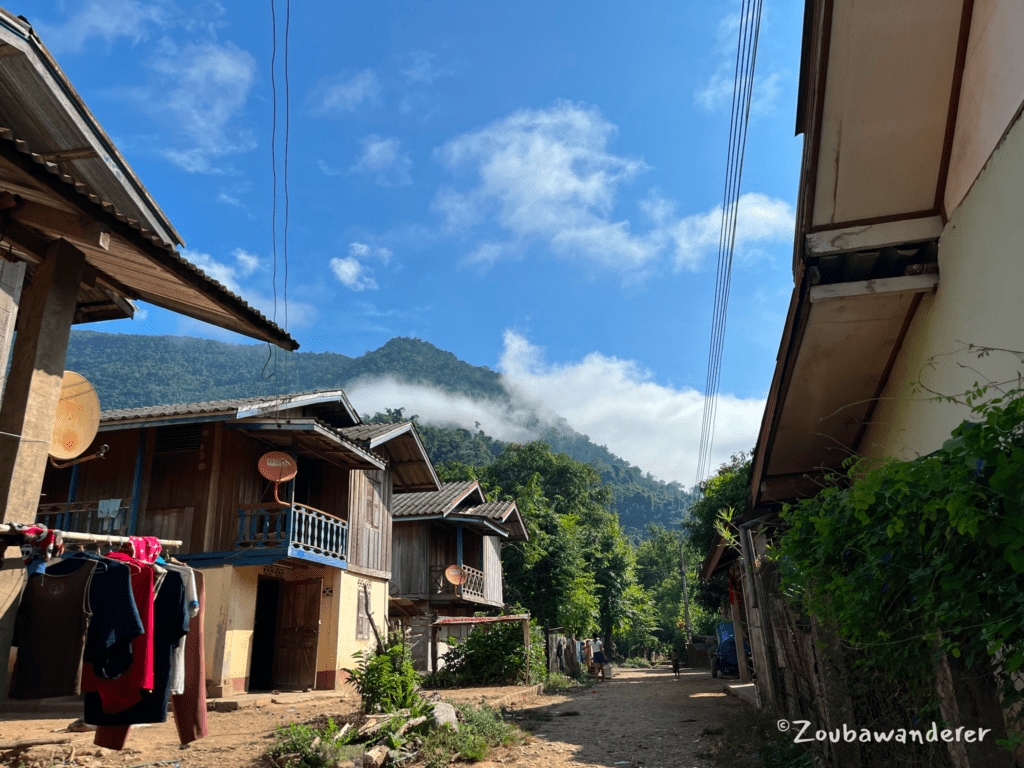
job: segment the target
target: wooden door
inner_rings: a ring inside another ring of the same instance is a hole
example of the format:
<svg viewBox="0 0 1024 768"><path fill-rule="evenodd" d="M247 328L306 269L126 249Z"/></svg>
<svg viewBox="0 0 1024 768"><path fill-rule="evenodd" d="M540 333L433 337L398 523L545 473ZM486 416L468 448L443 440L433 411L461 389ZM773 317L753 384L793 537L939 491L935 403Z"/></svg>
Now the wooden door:
<svg viewBox="0 0 1024 768"><path fill-rule="evenodd" d="M322 589L322 578L284 582L279 597L273 668L273 678L275 689L297 689L314 688L316 683L317 653L320 619L319 615Z"/></svg>

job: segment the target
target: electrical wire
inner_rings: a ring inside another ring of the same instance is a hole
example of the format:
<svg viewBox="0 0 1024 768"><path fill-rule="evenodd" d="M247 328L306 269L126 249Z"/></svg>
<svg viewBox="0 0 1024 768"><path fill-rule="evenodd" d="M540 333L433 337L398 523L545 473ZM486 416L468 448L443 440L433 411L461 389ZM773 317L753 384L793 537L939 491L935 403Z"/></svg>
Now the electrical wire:
<svg viewBox="0 0 1024 768"><path fill-rule="evenodd" d="M756 64L756 55L763 0L743 0L738 37L727 155L711 333L709 343L707 375L696 476L697 487L709 472L713 444L729 296L731 288L731 272L737 232L742 172Z"/></svg>
<svg viewBox="0 0 1024 768"><path fill-rule="evenodd" d="M272 185L272 207L271 224L272 246L272 278L273 310L272 321L276 324L277 308L276 279L277 269L277 239L276 232L277 210L276 134L277 130L277 100L276 75L277 29L275 1L270 0L272 40L270 71L270 77L272 96L272 116L270 149L271 157ZM268 340L267 344L268 358L264 365L261 375L264 380L276 377L276 357L273 346ZM272 357L274 365L270 376L266 375L266 371L271 362Z"/></svg>

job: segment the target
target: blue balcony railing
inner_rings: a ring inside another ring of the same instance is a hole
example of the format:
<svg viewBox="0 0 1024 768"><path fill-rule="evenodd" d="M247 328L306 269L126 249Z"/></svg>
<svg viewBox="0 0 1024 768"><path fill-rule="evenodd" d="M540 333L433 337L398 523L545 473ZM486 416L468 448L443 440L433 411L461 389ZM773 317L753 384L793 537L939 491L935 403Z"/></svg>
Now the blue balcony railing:
<svg viewBox="0 0 1024 768"><path fill-rule="evenodd" d="M310 556L308 559L342 561L347 561L347 521L303 504L280 505L272 504L246 505L239 508L239 521L238 534L235 544L235 549L255 549L262 548L287 550L287 556L297 557Z"/></svg>

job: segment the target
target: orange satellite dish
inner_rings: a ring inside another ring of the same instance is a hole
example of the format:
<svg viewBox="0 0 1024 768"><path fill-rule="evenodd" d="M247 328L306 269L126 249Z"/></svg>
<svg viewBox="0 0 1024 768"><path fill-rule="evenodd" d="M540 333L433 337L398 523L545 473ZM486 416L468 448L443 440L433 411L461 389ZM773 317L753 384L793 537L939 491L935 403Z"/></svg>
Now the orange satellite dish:
<svg viewBox="0 0 1024 768"><path fill-rule="evenodd" d="M272 451L261 456L258 462L258 468L261 475L266 479L274 482L274 494L275 502L282 503L278 495L279 483L291 480L296 476L298 467L294 458L284 452Z"/></svg>
<svg viewBox="0 0 1024 768"><path fill-rule="evenodd" d="M464 569L457 565L451 565L445 569L444 575L447 581L456 586L460 586L464 584L467 578Z"/></svg>
<svg viewBox="0 0 1024 768"><path fill-rule="evenodd" d="M73 459L81 455L95 439L100 421L100 403L95 388L80 374L70 371L64 371L63 380L49 448L49 455L58 460Z"/></svg>

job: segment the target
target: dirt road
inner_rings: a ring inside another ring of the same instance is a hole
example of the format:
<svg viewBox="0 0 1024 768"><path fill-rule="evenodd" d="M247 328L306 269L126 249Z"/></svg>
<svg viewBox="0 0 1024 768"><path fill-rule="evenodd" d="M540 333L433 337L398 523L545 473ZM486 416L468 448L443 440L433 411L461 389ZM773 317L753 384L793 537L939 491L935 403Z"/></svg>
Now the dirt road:
<svg viewBox="0 0 1024 768"><path fill-rule="evenodd" d="M722 694L722 680L713 680L706 671L683 672L677 682L668 667L649 670L622 670L610 681L574 690L566 695L542 695L514 705L516 721L530 733L525 744L497 750L479 768L551 766L555 768L704 768L711 763L700 755L702 748L699 740L705 728L714 728L749 705ZM45 738L71 738L68 744L37 746L17 757L0 751L0 764L21 759L26 767L69 765L96 768L137 766L162 761L172 768L251 768L265 764L260 758L276 726L293 721L302 721L322 713L346 713L357 709L359 699L349 690L344 696L323 694L301 701L281 695L279 703L234 711L209 713L210 735L187 748L180 749L173 723L134 729L123 752L102 751L92 745L92 733L59 733L74 717L0 715L0 742ZM480 703L482 693L497 694L510 689L467 689L452 693L451 699Z"/></svg>
<svg viewBox="0 0 1024 768"><path fill-rule="evenodd" d="M526 745L509 748L480 764L480 768L503 768L508 765L562 768L686 768L711 766L710 761L702 756L701 736L706 729L718 730L719 725L749 705L723 693L723 681L712 679L708 671L683 671L677 681L667 666L648 670L622 670L610 681L585 688L566 696L545 696L525 705L517 717L533 734Z"/></svg>

